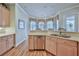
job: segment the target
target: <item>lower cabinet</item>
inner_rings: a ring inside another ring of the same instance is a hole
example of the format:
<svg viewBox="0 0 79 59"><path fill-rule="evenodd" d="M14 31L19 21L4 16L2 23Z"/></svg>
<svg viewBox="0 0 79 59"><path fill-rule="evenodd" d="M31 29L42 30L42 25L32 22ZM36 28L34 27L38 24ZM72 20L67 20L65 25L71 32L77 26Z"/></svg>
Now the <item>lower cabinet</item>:
<svg viewBox="0 0 79 59"><path fill-rule="evenodd" d="M77 56L77 47L74 47L63 44L58 44L57 49L57 56Z"/></svg>
<svg viewBox="0 0 79 59"><path fill-rule="evenodd" d="M44 36L40 35L42 36L36 35L30 35L29 38L29 50L33 50L37 49L35 50L39 49L43 49L49 52L54 55L59 56L75 56L79 55L79 43L76 41L68 40L68 37L67 39L65 38L56 37L50 36Z"/></svg>
<svg viewBox="0 0 79 59"><path fill-rule="evenodd" d="M46 50L54 55L56 55L56 42L57 38L55 37L49 37L49 35L46 39Z"/></svg>
<svg viewBox="0 0 79 59"><path fill-rule="evenodd" d="M30 35L29 36L29 41L28 39L29 44L28 42L29 48L29 50L34 50L34 38L33 40L34 36Z"/></svg>
<svg viewBox="0 0 79 59"><path fill-rule="evenodd" d="M1 53L0 54L3 54L7 49L7 41L6 37L2 37L1 40Z"/></svg>
<svg viewBox="0 0 79 59"><path fill-rule="evenodd" d="M1 38L0 39L0 55L2 51L2 47Z"/></svg>
<svg viewBox="0 0 79 59"><path fill-rule="evenodd" d="M28 39L29 43L29 50L36 50L34 49L38 50L45 49L45 37L47 36L44 36L40 35L42 36L38 35L29 35L29 41Z"/></svg>
<svg viewBox="0 0 79 59"><path fill-rule="evenodd" d="M58 38L49 36L49 37L46 38L46 50L54 55L59 56L77 56L77 51L78 53L77 47L79 44L77 46L77 42L75 41L70 40L62 38Z"/></svg>
<svg viewBox="0 0 79 59"><path fill-rule="evenodd" d="M1 37L0 38L0 55L1 55L10 49L14 46L14 35L12 34L13 35L9 35Z"/></svg>
<svg viewBox="0 0 79 59"><path fill-rule="evenodd" d="M58 44L57 51L57 56L77 56L77 47L74 47L63 44Z"/></svg>
<svg viewBox="0 0 79 59"><path fill-rule="evenodd" d="M7 43L7 49L9 49L13 47L14 45L14 36L12 35L8 36L7 35L7 40L8 38Z"/></svg>
<svg viewBox="0 0 79 59"><path fill-rule="evenodd" d="M58 39L57 42L57 56L77 56L77 43L78 42L69 40L63 39Z"/></svg>
<svg viewBox="0 0 79 59"><path fill-rule="evenodd" d="M39 49L37 50L42 49L40 50L45 49L45 36L35 36L34 43L34 49Z"/></svg>

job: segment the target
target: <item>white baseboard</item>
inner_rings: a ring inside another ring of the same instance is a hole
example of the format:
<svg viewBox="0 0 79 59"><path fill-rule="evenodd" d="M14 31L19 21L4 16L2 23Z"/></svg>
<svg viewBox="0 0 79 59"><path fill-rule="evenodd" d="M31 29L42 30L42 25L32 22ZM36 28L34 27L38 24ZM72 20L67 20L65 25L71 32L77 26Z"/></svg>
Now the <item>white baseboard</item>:
<svg viewBox="0 0 79 59"><path fill-rule="evenodd" d="M15 47L16 47L21 44L24 40L27 40L25 39L23 40L18 43L17 43Z"/></svg>

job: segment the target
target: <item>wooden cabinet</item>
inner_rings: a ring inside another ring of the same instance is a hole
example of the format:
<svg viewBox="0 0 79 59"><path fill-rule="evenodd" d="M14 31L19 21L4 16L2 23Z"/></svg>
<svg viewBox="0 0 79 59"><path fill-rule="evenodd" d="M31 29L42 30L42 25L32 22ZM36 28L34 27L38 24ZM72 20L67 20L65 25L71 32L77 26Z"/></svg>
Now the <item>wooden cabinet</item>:
<svg viewBox="0 0 79 59"><path fill-rule="evenodd" d="M62 39L58 39L57 42L57 56L77 56L77 42L68 40Z"/></svg>
<svg viewBox="0 0 79 59"><path fill-rule="evenodd" d="M0 27L6 27L10 26L10 11L6 8L4 6L0 5Z"/></svg>
<svg viewBox="0 0 79 59"><path fill-rule="evenodd" d="M33 35L29 35L29 50L38 50L45 49L45 36Z"/></svg>
<svg viewBox="0 0 79 59"><path fill-rule="evenodd" d="M55 37L49 37L49 35L46 39L46 50L54 55L56 55L56 42L57 38Z"/></svg>
<svg viewBox="0 0 79 59"><path fill-rule="evenodd" d="M0 37L0 54L2 52L2 48L1 39Z"/></svg>
<svg viewBox="0 0 79 59"><path fill-rule="evenodd" d="M39 42L37 41L39 41L37 37L35 36L33 36L34 45L34 49L38 49L38 46Z"/></svg>
<svg viewBox="0 0 79 59"><path fill-rule="evenodd" d="M14 45L14 36L13 35L9 35L8 37L7 35L7 49L9 49L13 47Z"/></svg>
<svg viewBox="0 0 79 59"><path fill-rule="evenodd" d="M12 35L8 35L6 36L0 37L0 55L1 55L10 49L14 46L14 38L15 38L13 34Z"/></svg>
<svg viewBox="0 0 79 59"><path fill-rule="evenodd" d="M78 57L79 55L79 41L78 43L78 47L77 45L78 51Z"/></svg>
<svg viewBox="0 0 79 59"><path fill-rule="evenodd" d="M29 41L28 39L29 43L29 50L34 50L34 39L32 38L35 38L31 35L29 35Z"/></svg>
<svg viewBox="0 0 79 59"><path fill-rule="evenodd" d="M7 48L7 37L5 36L6 37L2 37L1 41L2 40L1 44L2 42L2 53L6 52Z"/></svg>
<svg viewBox="0 0 79 59"><path fill-rule="evenodd" d="M56 37L52 36L48 36L36 35L32 35L30 36L29 37L29 49L34 50L41 50L42 49L47 51L54 55L59 56L75 56L79 55L79 43L75 41L69 40L65 38Z"/></svg>
<svg viewBox="0 0 79 59"><path fill-rule="evenodd" d="M34 49L45 49L45 36L35 36L34 43Z"/></svg>
<svg viewBox="0 0 79 59"><path fill-rule="evenodd" d="M77 45L77 43L78 42L74 41L62 38L50 36L47 36L46 39L46 49L45 47L46 50L54 55L59 56L77 56L77 52L79 53L79 50L78 52L79 48L79 42L78 44L78 45ZM77 47L78 46L78 48L78 51L77 48Z"/></svg>

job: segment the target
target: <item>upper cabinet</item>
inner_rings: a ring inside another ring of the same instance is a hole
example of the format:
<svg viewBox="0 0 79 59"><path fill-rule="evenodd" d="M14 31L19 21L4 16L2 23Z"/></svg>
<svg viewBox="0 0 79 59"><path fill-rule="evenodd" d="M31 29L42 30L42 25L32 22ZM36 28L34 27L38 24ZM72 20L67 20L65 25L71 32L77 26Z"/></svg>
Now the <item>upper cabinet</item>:
<svg viewBox="0 0 79 59"><path fill-rule="evenodd" d="M10 25L10 10L4 6L0 5L0 27L9 27Z"/></svg>

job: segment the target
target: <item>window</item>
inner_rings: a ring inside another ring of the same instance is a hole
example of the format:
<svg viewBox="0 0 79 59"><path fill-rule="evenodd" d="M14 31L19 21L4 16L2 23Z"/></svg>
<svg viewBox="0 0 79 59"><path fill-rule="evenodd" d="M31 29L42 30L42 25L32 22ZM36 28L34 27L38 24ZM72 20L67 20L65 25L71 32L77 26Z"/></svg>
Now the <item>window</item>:
<svg viewBox="0 0 79 59"><path fill-rule="evenodd" d="M75 16L69 16L71 17L67 17L66 20L66 31L70 32L74 32L75 30Z"/></svg>
<svg viewBox="0 0 79 59"><path fill-rule="evenodd" d="M39 22L38 27L40 28L38 29L44 30L44 22Z"/></svg>
<svg viewBox="0 0 79 59"><path fill-rule="evenodd" d="M58 31L59 27L59 20L57 20L57 28L56 28Z"/></svg>
<svg viewBox="0 0 79 59"><path fill-rule="evenodd" d="M48 21L47 24L47 29L53 29L53 21Z"/></svg>
<svg viewBox="0 0 79 59"><path fill-rule="evenodd" d="M30 26L31 24L30 28L31 26L31 30L36 30L36 26L37 28L36 23L35 21L31 21L31 22Z"/></svg>

